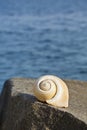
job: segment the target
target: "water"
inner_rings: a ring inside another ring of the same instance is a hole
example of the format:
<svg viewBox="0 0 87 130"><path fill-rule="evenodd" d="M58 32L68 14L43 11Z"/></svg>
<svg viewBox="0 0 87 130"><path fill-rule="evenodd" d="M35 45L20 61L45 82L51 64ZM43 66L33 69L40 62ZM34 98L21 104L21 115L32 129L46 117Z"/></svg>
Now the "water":
<svg viewBox="0 0 87 130"><path fill-rule="evenodd" d="M0 92L4 83L6 79L8 79L12 77L30 77L34 78L38 77L42 75L51 74L56 75L62 78L69 79L87 80L87 5L87 1L85 0L72 0L66 0L66 2L63 0L43 0L45 1L37 0L17 0L13 1L9 0L4 0L2 1L0 0Z"/></svg>

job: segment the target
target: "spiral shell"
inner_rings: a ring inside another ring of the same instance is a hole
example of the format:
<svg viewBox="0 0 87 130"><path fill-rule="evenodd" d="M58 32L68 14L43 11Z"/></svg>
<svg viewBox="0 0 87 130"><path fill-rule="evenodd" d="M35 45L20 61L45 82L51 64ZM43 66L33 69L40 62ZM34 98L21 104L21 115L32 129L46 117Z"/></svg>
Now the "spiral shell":
<svg viewBox="0 0 87 130"><path fill-rule="evenodd" d="M59 107L68 107L69 94L67 85L66 85L64 81L57 77L52 75L45 75L47 76L43 76L38 79L35 83L34 88L34 93L37 99L43 102L45 102L52 105Z"/></svg>

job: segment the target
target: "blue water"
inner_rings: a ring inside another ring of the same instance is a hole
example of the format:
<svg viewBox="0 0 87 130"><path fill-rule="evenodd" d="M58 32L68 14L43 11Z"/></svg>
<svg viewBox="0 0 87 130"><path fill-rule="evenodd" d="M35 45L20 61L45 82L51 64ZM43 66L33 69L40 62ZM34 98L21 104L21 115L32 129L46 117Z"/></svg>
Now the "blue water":
<svg viewBox="0 0 87 130"><path fill-rule="evenodd" d="M2 89L3 83L4 83L6 79L8 79L12 77L29 77L34 78L38 77L42 75L51 74L56 75L62 78L69 79L87 80L87 0L65 0L51 0L14 0L16 1L8 0L0 0L0 90Z"/></svg>

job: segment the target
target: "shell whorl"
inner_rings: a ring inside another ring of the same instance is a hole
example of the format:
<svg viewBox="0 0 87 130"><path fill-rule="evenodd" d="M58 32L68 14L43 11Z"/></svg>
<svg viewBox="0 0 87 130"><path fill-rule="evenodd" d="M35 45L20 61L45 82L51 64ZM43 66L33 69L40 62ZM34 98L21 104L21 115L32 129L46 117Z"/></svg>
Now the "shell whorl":
<svg viewBox="0 0 87 130"><path fill-rule="evenodd" d="M47 76L43 76L38 79L35 83L34 88L34 93L37 99L43 102L47 102L49 104L60 107L68 107L68 100L69 98L68 89L65 83L59 78L55 76L51 75L45 75Z"/></svg>
<svg viewBox="0 0 87 130"><path fill-rule="evenodd" d="M55 83L51 80L49 79L44 79L44 77L42 77L38 79L36 83L34 92L37 98L41 101L45 101L50 99L55 95L56 91Z"/></svg>

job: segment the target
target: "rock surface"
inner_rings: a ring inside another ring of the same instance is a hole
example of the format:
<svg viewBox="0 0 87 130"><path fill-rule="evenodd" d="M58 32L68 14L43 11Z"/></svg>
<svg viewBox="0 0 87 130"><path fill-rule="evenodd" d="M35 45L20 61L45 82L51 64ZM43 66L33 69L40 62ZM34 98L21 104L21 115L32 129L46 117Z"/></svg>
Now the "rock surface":
<svg viewBox="0 0 87 130"><path fill-rule="evenodd" d="M35 79L14 78L13 78L5 82L3 90L0 97L1 97L0 102L0 130L87 130L87 82L78 81L72 80L64 80L68 86L69 90L70 99L68 108L59 108L51 106L45 103L39 102L34 96L32 90Z"/></svg>

